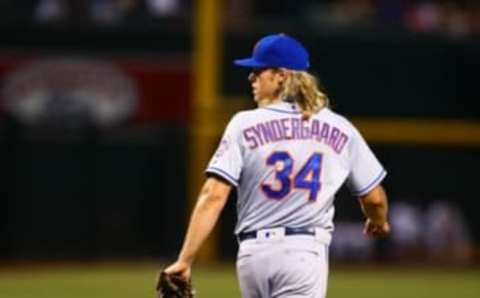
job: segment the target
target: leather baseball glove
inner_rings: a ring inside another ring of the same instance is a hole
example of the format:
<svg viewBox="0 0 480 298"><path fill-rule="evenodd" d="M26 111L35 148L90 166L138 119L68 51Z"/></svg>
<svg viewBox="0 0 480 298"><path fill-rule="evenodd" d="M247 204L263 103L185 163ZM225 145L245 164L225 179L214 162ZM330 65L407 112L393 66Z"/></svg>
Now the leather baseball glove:
<svg viewBox="0 0 480 298"><path fill-rule="evenodd" d="M169 274L163 271L162 271L159 276L156 289L158 298L194 298L194 291L191 282L185 280L179 276L173 274Z"/></svg>

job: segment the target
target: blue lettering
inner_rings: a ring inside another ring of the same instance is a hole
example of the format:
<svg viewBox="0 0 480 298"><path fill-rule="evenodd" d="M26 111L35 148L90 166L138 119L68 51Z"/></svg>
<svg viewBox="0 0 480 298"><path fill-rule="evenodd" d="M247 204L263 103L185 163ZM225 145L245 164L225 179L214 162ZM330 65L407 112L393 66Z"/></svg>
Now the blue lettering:
<svg viewBox="0 0 480 298"><path fill-rule="evenodd" d="M254 127L251 127L252 130L256 136L260 143L260 145L264 145L263 138L262 140L262 135L261 135L259 130Z"/></svg>
<svg viewBox="0 0 480 298"><path fill-rule="evenodd" d="M301 134L300 131L300 119L292 118L292 137L294 139L299 139Z"/></svg>
<svg viewBox="0 0 480 298"><path fill-rule="evenodd" d="M333 127L332 131L331 132L330 137L328 141L328 143L333 150L335 146L337 141L338 136L340 132L337 127Z"/></svg>
<svg viewBox="0 0 480 298"><path fill-rule="evenodd" d="M320 135L320 140L328 144L328 139L330 131L330 127L328 123L323 123Z"/></svg>
<svg viewBox="0 0 480 298"><path fill-rule="evenodd" d="M254 149L258 147L258 144L254 136L251 136L250 133L252 129L253 128L248 128L243 131L243 134L247 142L251 142L253 144L250 144L249 149Z"/></svg>
<svg viewBox="0 0 480 298"><path fill-rule="evenodd" d="M278 120L273 120L271 121L270 122L271 126L275 136L275 141L278 141L284 139L284 137L282 129L280 124Z"/></svg>
<svg viewBox="0 0 480 298"><path fill-rule="evenodd" d="M342 151L344 147L348 140L348 136L342 132L342 133L339 138L339 140L336 145L335 148L335 152L338 154L340 154Z"/></svg>
<svg viewBox="0 0 480 298"><path fill-rule="evenodd" d="M259 123L257 126L262 133L265 141L265 143L269 143L273 141L274 141L272 134L272 132L270 126L269 127L268 123Z"/></svg>
<svg viewBox="0 0 480 298"><path fill-rule="evenodd" d="M312 139L315 135L318 142L319 140L320 142L320 125L319 121L315 119L315 120L312 121L311 132Z"/></svg>
<svg viewBox="0 0 480 298"><path fill-rule="evenodd" d="M293 138L292 134L289 134L289 127L287 123L288 121L292 121L290 120L292 119L286 118L280 120L281 122L285 137L285 139L289 140Z"/></svg>
<svg viewBox="0 0 480 298"><path fill-rule="evenodd" d="M301 138L304 139L309 139L311 138L310 131L310 127L308 125L308 120L302 120L301 123Z"/></svg>

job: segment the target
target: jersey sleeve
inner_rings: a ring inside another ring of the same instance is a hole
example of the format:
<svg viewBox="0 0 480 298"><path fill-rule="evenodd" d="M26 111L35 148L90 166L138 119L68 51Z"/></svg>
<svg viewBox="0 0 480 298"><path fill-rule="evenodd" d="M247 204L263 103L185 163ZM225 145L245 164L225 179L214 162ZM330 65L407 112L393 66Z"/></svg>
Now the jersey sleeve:
<svg viewBox="0 0 480 298"><path fill-rule="evenodd" d="M227 126L216 151L212 157L207 167L206 172L207 174L213 174L221 177L230 183L234 186L238 186L238 183L240 176L243 163L240 140L240 131L238 118L236 115Z"/></svg>
<svg viewBox="0 0 480 298"><path fill-rule="evenodd" d="M352 142L349 144L350 170L347 180L347 185L354 196L361 196L366 194L379 184L385 177L387 173L357 129L353 128Z"/></svg>

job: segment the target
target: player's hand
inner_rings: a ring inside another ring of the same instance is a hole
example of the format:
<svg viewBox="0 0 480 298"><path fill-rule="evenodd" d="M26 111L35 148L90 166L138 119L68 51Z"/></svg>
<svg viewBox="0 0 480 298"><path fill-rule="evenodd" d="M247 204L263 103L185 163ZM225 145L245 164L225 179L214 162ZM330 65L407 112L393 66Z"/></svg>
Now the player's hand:
<svg viewBox="0 0 480 298"><path fill-rule="evenodd" d="M185 281L189 281L191 278L191 265L188 263L180 261L176 261L176 262L169 266L163 271L167 273L167 274L178 275L182 277Z"/></svg>
<svg viewBox="0 0 480 298"><path fill-rule="evenodd" d="M369 219L367 219L365 223L364 230L364 234L374 237L380 237L385 236L389 234L391 229L389 223L387 222L377 223Z"/></svg>
<svg viewBox="0 0 480 298"><path fill-rule="evenodd" d="M195 298L195 292L191 280L189 276L190 274L190 265L177 261L177 262L168 267L164 270L160 272L157 282L156 289L158 298Z"/></svg>

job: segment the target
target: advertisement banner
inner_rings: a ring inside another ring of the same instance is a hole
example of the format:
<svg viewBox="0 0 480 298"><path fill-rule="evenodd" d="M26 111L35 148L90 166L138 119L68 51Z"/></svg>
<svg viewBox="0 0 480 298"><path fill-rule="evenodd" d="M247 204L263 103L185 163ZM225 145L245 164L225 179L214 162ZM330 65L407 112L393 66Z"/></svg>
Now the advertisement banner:
<svg viewBox="0 0 480 298"><path fill-rule="evenodd" d="M27 125L54 125L58 122L81 126L86 124L101 127L108 127L128 120L137 123L171 123L184 124L188 121L190 104L191 84L191 74L188 65L182 60L166 62L164 58L138 58L134 57L118 58L79 57L68 55L30 56L0 55L0 80L1 84L0 101L0 113L8 113Z"/></svg>

